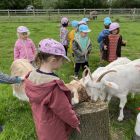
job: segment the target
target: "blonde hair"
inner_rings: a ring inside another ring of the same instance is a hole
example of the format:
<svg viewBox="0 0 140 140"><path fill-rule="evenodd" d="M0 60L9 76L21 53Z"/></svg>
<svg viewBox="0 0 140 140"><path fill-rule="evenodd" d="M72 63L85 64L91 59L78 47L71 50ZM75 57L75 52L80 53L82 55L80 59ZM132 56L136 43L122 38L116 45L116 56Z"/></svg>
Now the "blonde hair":
<svg viewBox="0 0 140 140"><path fill-rule="evenodd" d="M17 33L17 38L20 38L20 34L23 34L18 32ZM30 32L27 32L28 37L30 34Z"/></svg>

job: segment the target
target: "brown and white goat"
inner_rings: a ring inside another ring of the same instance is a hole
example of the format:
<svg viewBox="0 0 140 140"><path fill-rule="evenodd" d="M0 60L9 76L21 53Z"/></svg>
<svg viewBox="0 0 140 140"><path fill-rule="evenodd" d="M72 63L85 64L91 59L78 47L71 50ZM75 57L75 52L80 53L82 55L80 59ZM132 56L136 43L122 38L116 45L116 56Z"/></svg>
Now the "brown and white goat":
<svg viewBox="0 0 140 140"><path fill-rule="evenodd" d="M88 96L84 87L79 81L73 80L69 83L65 84L70 91L71 91L72 95L72 104L78 104L79 102L86 101L88 98ZM30 71L34 70L34 67L27 61L29 60L21 59L17 59L19 60L14 61L11 66L11 75L14 76L18 76L23 77L29 73ZM29 101L28 97L26 96L24 82L20 84L14 84L13 87L13 95L20 99L21 100L25 101Z"/></svg>
<svg viewBox="0 0 140 140"><path fill-rule="evenodd" d="M30 71L34 70L34 67L27 61L29 60L23 59L18 59L14 61L11 66L11 75L14 76L18 76L23 77L29 73ZM25 88L24 82L23 82L19 84L15 84L11 85L13 86L13 95L20 99L21 100L25 101L29 101L29 100L25 93L24 86Z"/></svg>

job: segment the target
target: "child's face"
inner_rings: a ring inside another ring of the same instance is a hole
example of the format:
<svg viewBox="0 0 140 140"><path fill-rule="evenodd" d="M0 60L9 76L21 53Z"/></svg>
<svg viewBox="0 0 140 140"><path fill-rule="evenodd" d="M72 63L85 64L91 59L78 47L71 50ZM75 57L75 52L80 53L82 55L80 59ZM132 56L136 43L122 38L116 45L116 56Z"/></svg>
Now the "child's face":
<svg viewBox="0 0 140 140"><path fill-rule="evenodd" d="M87 32L80 32L80 34L82 37L86 37L87 36Z"/></svg>
<svg viewBox="0 0 140 140"><path fill-rule="evenodd" d="M64 58L62 57L61 57L58 59L54 58L54 61L52 63L53 70L56 70L60 68L64 62Z"/></svg>
<svg viewBox="0 0 140 140"><path fill-rule="evenodd" d="M28 33L26 32L22 32L24 33L19 33L20 38L24 40L26 40L28 37Z"/></svg>
<svg viewBox="0 0 140 140"><path fill-rule="evenodd" d="M118 29L116 29L112 31L112 34L118 34Z"/></svg>

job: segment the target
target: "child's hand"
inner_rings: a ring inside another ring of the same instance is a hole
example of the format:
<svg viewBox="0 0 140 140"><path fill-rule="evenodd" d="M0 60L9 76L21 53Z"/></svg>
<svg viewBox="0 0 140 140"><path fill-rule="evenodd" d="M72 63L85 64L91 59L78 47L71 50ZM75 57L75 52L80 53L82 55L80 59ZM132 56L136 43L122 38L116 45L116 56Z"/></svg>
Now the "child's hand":
<svg viewBox="0 0 140 140"><path fill-rule="evenodd" d="M128 41L122 40L123 44L127 45L126 44L128 43L126 42Z"/></svg>
<svg viewBox="0 0 140 140"><path fill-rule="evenodd" d="M104 50L107 50L107 46L105 44L104 46Z"/></svg>
<svg viewBox="0 0 140 140"><path fill-rule="evenodd" d="M23 83L24 79L25 81L25 76L21 76L23 77L19 77Z"/></svg>

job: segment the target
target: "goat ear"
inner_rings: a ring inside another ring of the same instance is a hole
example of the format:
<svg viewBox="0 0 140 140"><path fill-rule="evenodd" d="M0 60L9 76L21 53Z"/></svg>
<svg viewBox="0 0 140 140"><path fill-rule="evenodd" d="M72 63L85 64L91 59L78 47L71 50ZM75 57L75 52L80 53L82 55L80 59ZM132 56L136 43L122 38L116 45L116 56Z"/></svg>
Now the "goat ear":
<svg viewBox="0 0 140 140"><path fill-rule="evenodd" d="M115 83L113 82L109 82L105 80L104 80L104 83L107 87L112 88L117 90L118 88L119 90L119 86Z"/></svg>

